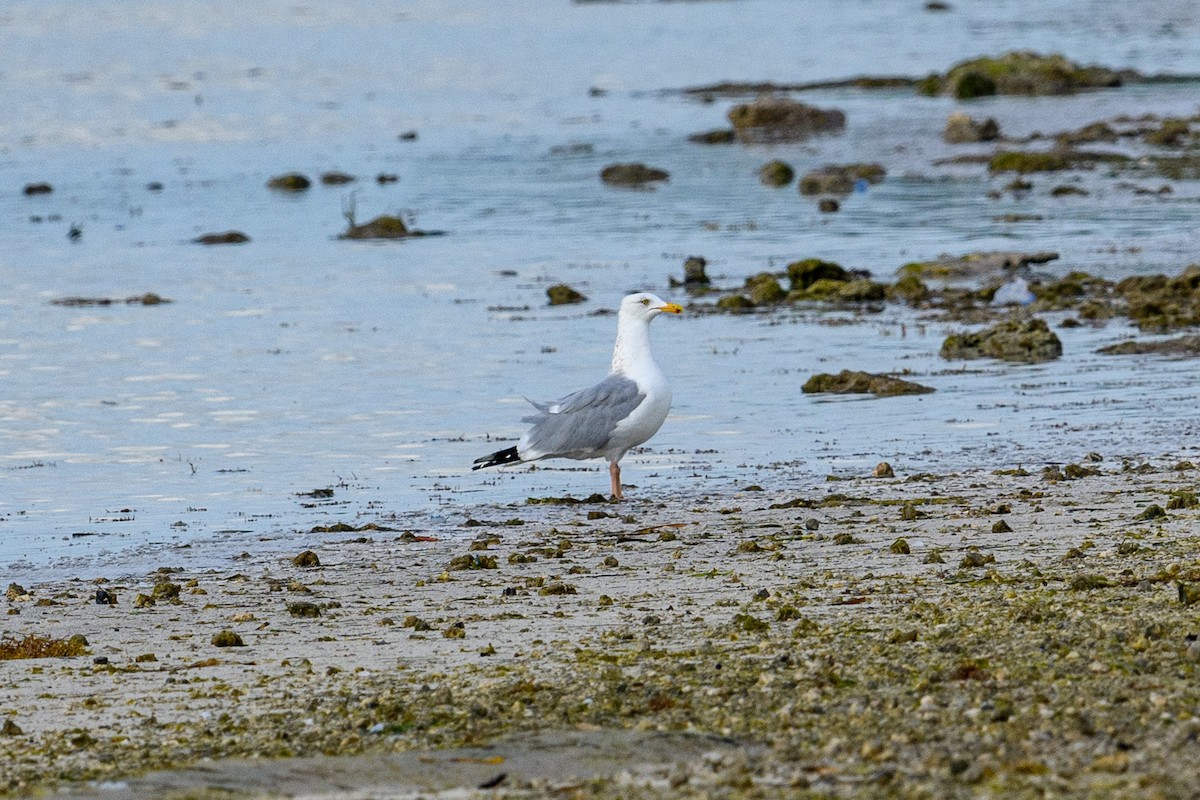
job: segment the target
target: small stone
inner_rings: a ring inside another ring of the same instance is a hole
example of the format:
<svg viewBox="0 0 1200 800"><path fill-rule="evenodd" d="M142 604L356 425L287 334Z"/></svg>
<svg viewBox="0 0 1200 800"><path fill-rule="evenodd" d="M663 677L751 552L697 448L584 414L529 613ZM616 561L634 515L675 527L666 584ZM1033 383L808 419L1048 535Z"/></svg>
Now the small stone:
<svg viewBox="0 0 1200 800"><path fill-rule="evenodd" d="M24 734L23 730L14 722L10 719L5 719L3 723L0 726L0 735L7 736L19 736Z"/></svg>
<svg viewBox="0 0 1200 800"><path fill-rule="evenodd" d="M19 599L28 597L28 593L24 587L14 582L15 583L10 583L6 591L6 598L10 601L15 601Z"/></svg>
<svg viewBox="0 0 1200 800"><path fill-rule="evenodd" d="M810 517L805 520L804 526L806 530L811 531L815 531L819 530L821 524L819 520L815 518Z"/></svg>
<svg viewBox="0 0 1200 800"><path fill-rule="evenodd" d="M1135 520L1142 521L1147 521L1164 518L1168 516L1165 510L1160 506L1156 504L1151 504L1135 517Z"/></svg>
<svg viewBox="0 0 1200 800"><path fill-rule="evenodd" d="M985 555L976 549L971 549L965 554L960 563L960 568L979 568L991 563L995 563L995 557L992 555Z"/></svg>
<svg viewBox="0 0 1200 800"><path fill-rule="evenodd" d="M153 587L151 595L154 600L169 600L178 601L181 589L180 585L169 581L160 581Z"/></svg>
<svg viewBox="0 0 1200 800"><path fill-rule="evenodd" d="M1200 602L1200 582L1187 583L1189 582L1177 581L1177 587L1179 602L1186 607Z"/></svg>
<svg viewBox="0 0 1200 800"><path fill-rule="evenodd" d="M1012 532L1012 529L1005 520L999 520L995 523L994 523L991 529L993 533L1005 533Z"/></svg>
<svg viewBox="0 0 1200 800"><path fill-rule="evenodd" d="M890 478L895 477L894 469L888 462L884 461L877 464L873 471L873 476L877 478Z"/></svg>
<svg viewBox="0 0 1200 800"><path fill-rule="evenodd" d="M840 204L836 199L830 198L823 198L818 201L818 211L822 213L837 213L840 209Z"/></svg>
<svg viewBox="0 0 1200 800"><path fill-rule="evenodd" d="M605 557L602 562L602 565L606 567L615 567L619 566L619 562L617 558L611 555Z"/></svg>
<svg viewBox="0 0 1200 800"><path fill-rule="evenodd" d="M135 608L147 608L155 605L155 600L150 596L140 592L135 598L134 603Z"/></svg>
<svg viewBox="0 0 1200 800"><path fill-rule="evenodd" d="M684 263L684 286L706 286L710 284L710 280L706 273L706 267L707 261L703 257L691 256L686 259Z"/></svg>
<svg viewBox="0 0 1200 800"><path fill-rule="evenodd" d="M889 547L890 552L896 554L907 555L911 553L911 549L909 544L905 538L898 538Z"/></svg>
<svg viewBox="0 0 1200 800"><path fill-rule="evenodd" d="M117 605L117 597L115 593L110 592L105 589L101 588L96 590L95 597L95 603L99 605Z"/></svg>

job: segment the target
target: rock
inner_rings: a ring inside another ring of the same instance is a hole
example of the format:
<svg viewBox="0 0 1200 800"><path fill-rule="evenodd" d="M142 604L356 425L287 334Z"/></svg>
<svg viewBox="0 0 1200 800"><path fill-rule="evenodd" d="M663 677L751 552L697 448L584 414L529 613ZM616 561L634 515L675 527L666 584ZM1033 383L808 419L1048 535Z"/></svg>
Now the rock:
<svg viewBox="0 0 1200 800"><path fill-rule="evenodd" d="M842 165L827 165L807 173L799 181L799 192L804 195L833 194L848 194L854 191L857 181L864 181L868 184L879 184L886 176L886 169L877 163L854 163Z"/></svg>
<svg viewBox="0 0 1200 800"><path fill-rule="evenodd" d="M873 477L880 478L891 478L896 476L893 468L888 462L884 461L877 464L873 471Z"/></svg>
<svg viewBox="0 0 1200 800"><path fill-rule="evenodd" d="M25 196L34 196L38 195L49 194L54 191L51 184L43 182L38 183L31 183L24 186L23 192Z"/></svg>
<svg viewBox="0 0 1200 800"><path fill-rule="evenodd" d="M348 240L364 240L377 239L386 240L425 236L440 235L441 231L425 231L413 229L409 229L402 219L388 215L382 215L370 221L359 225L352 225L337 238Z"/></svg>
<svg viewBox="0 0 1200 800"><path fill-rule="evenodd" d="M399 134L397 138L401 141L416 141L418 138L418 134L416 130L408 130Z"/></svg>
<svg viewBox="0 0 1200 800"><path fill-rule="evenodd" d="M10 719L6 718L2 724L0 724L0 735L5 736L21 736L24 732L17 724Z"/></svg>
<svg viewBox="0 0 1200 800"><path fill-rule="evenodd" d="M1045 263L1060 258L1057 252L1034 252L1030 253L995 251L969 253L961 256L943 255L932 261L912 262L901 267L898 271L901 276L915 276L926 279L933 278L946 280L982 277L994 273L1009 270L1017 270L1028 265Z"/></svg>
<svg viewBox="0 0 1200 800"><path fill-rule="evenodd" d="M688 141L695 143L712 145L721 144L731 144L735 142L737 137L735 129L715 129L709 131L701 132L687 136Z"/></svg>
<svg viewBox="0 0 1200 800"><path fill-rule="evenodd" d="M208 233L200 236L193 240L194 243L205 245L213 245L236 244L246 243L250 241L250 237L239 231L229 231L222 233Z"/></svg>
<svg viewBox="0 0 1200 800"><path fill-rule="evenodd" d="M845 128L845 116L842 111L834 109L822 109L782 97L762 97L750 103L737 105L728 111L727 117L734 126L736 137L743 142L783 142L803 140L815 134L840 131Z"/></svg>
<svg viewBox="0 0 1200 800"><path fill-rule="evenodd" d="M292 560L292 564L297 567L302 568L312 568L320 566L320 561L318 556L313 550L305 550L296 555Z"/></svg>
<svg viewBox="0 0 1200 800"><path fill-rule="evenodd" d="M806 289L789 293L788 302L813 301L855 303L876 302L886 298L887 286L867 279L859 279L848 281L840 281L829 279L821 279L812 284Z"/></svg>
<svg viewBox="0 0 1200 800"><path fill-rule="evenodd" d="M550 306L574 304L585 302L587 300L586 296L565 284L560 284L549 287L546 291Z"/></svg>
<svg viewBox="0 0 1200 800"><path fill-rule="evenodd" d="M647 184L669 180L669 173L664 170L650 167L640 162L633 163L617 163L607 166L601 170L600 177L602 181L608 185L626 187L643 187Z"/></svg>
<svg viewBox="0 0 1200 800"><path fill-rule="evenodd" d="M902 300L910 304L916 305L927 299L930 295L929 287L917 276L909 274L903 277L887 289L887 298Z"/></svg>
<svg viewBox="0 0 1200 800"><path fill-rule="evenodd" d="M684 264L684 285L693 287L708 286L711 282L706 273L706 258L693 256L687 258Z"/></svg>
<svg viewBox="0 0 1200 800"><path fill-rule="evenodd" d="M754 303L748 298L743 295L737 294L722 297L716 302L716 307L723 310L736 311L749 310L754 308Z"/></svg>
<svg viewBox="0 0 1200 800"><path fill-rule="evenodd" d="M760 181L765 185L775 187L787 186L795 177L794 169L787 163L779 160L773 160L762 166L759 170Z"/></svg>
<svg viewBox="0 0 1200 800"><path fill-rule="evenodd" d="M1177 147L1183 144L1185 139L1190 133L1190 122L1185 119L1165 119L1161 123L1159 128L1149 131L1143 136L1143 140L1149 145L1163 147Z"/></svg>
<svg viewBox="0 0 1200 800"><path fill-rule="evenodd" d="M989 162L989 171L994 172L1014 171L1022 173L1065 170L1071 168L1071 162L1065 155L1055 152L1015 151L1002 151L994 155Z"/></svg>
<svg viewBox="0 0 1200 800"><path fill-rule="evenodd" d="M1060 197L1073 195L1078 196L1085 196L1090 195L1088 191L1076 186L1065 184L1052 187L1050 194L1053 197Z"/></svg>
<svg viewBox="0 0 1200 800"><path fill-rule="evenodd" d="M21 585L13 582L8 585L5 595L9 601L16 601L20 599L27 599L29 595L25 588Z"/></svg>
<svg viewBox="0 0 1200 800"><path fill-rule="evenodd" d="M379 173L375 179L378 185L386 185L398 182L400 180L398 175L391 173Z"/></svg>
<svg viewBox="0 0 1200 800"><path fill-rule="evenodd" d="M1038 319L1021 320L1013 318L981 331L972 333L953 334L945 340L940 351L941 357L950 360L966 360L988 357L1006 361L1024 363L1037 363L1059 358L1062 354L1062 344L1058 337L1048 327L1044 320Z"/></svg>
<svg viewBox="0 0 1200 800"><path fill-rule="evenodd" d="M357 178L349 174L336 171L324 172L320 177L320 180L323 185L343 185L355 182Z"/></svg>
<svg viewBox="0 0 1200 800"><path fill-rule="evenodd" d="M244 647L245 644L242 638L235 632L228 630L223 630L212 637L211 642L215 647Z"/></svg>
<svg viewBox="0 0 1200 800"><path fill-rule="evenodd" d="M1075 131L1070 131L1058 134L1055 138L1058 145L1062 147L1069 147L1079 144L1101 142L1111 143L1117 141L1119 137L1118 133L1108 124L1102 121L1089 124Z"/></svg>
<svg viewBox="0 0 1200 800"><path fill-rule="evenodd" d="M276 191L289 192L298 192L306 190L311 187L311 182L305 175L298 173L289 173L271 178L267 183L268 188Z"/></svg>
<svg viewBox="0 0 1200 800"><path fill-rule="evenodd" d="M841 282L848 282L851 278L850 273L838 264L815 258L809 258L789 263L786 268L788 276L791 282L791 290L796 291L807 289L819 280L829 280Z"/></svg>
<svg viewBox="0 0 1200 800"><path fill-rule="evenodd" d="M840 209L840 204L838 200L831 198L821 198L818 202L817 208L820 213L837 213Z"/></svg>
<svg viewBox="0 0 1200 800"><path fill-rule="evenodd" d="M954 112L948 118L943 134L943 139L950 143L972 143L996 140L1000 135L999 125L994 118L987 118L981 122L973 119L967 114L962 112Z"/></svg>
<svg viewBox="0 0 1200 800"><path fill-rule="evenodd" d="M906 380L885 375L867 373L862 371L842 370L838 375L823 373L812 376L802 387L803 393L873 394L882 397L931 393L935 389Z"/></svg>
<svg viewBox="0 0 1200 800"><path fill-rule="evenodd" d="M1124 279L1116 284L1115 290L1125 301L1129 318L1142 330L1161 332L1200 324L1200 264L1192 264L1176 277L1161 275L1135 276Z"/></svg>
<svg viewBox="0 0 1200 800"><path fill-rule="evenodd" d="M321 616L321 608L314 603L306 601L291 602L287 604L287 610L291 616L299 618L316 618Z"/></svg>
<svg viewBox="0 0 1200 800"><path fill-rule="evenodd" d="M931 75L918 85L918 91L930 95L944 94L964 99L995 95L1065 95L1088 89L1116 87L1122 84L1121 74L1113 70L1097 66L1081 66L1058 54L1045 56L1031 51L1013 51L997 57L984 57L961 62L955 65L943 76Z"/></svg>
<svg viewBox="0 0 1200 800"><path fill-rule="evenodd" d="M781 302L787 297L787 293L783 290L775 276L770 273L763 272L747 278L745 284L745 288L751 302L755 305L763 305Z"/></svg>
<svg viewBox="0 0 1200 800"><path fill-rule="evenodd" d="M103 588L96 589L94 600L97 605L117 605L117 598L116 594Z"/></svg>
<svg viewBox="0 0 1200 800"><path fill-rule="evenodd" d="M1101 348L1096 352L1107 355L1142 355L1146 354L1165 355L1184 357L1200 357L1200 335L1192 334L1169 339L1148 342L1144 341L1130 340Z"/></svg>

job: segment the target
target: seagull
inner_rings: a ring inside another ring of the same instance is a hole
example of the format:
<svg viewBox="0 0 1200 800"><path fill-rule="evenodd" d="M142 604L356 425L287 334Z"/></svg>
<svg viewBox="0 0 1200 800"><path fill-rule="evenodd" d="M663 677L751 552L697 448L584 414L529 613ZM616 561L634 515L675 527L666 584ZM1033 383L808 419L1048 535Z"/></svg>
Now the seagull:
<svg viewBox="0 0 1200 800"><path fill-rule="evenodd" d="M1003 305L1028 305L1034 302L1036 297L1031 291L1027 280L1022 277L1016 277L999 287L994 294L991 303L996 306Z"/></svg>
<svg viewBox="0 0 1200 800"><path fill-rule="evenodd" d="M515 446L475 459L472 469L552 458L586 459L603 457L608 460L613 500L622 500L619 462L626 452L650 439L659 429L668 415L672 396L666 377L654 360L650 349L649 322L661 313L681 314L683 308L649 293L636 293L624 297L619 308L617 332L610 372L599 383L551 402L541 403L530 400L538 412L521 420L533 424Z"/></svg>

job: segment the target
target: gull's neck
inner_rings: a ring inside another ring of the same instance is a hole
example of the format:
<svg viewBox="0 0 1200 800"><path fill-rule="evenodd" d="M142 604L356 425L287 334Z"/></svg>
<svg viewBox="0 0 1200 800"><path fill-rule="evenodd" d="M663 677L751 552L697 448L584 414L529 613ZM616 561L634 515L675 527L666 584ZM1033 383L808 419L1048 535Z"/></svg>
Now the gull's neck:
<svg viewBox="0 0 1200 800"><path fill-rule="evenodd" d="M621 315L619 321L611 368L612 373L633 377L659 371L650 350L649 327L649 320L636 317L629 317Z"/></svg>

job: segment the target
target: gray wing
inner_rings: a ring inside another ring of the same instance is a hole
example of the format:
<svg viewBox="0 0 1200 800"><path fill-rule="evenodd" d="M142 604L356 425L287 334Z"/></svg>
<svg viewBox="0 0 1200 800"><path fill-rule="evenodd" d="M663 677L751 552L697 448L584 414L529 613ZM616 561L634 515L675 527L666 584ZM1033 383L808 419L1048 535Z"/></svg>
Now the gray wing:
<svg viewBox="0 0 1200 800"><path fill-rule="evenodd" d="M635 382L627 378L610 375L596 385L569 395L551 403L534 403L540 412L522 419L534 425L524 437L523 458L554 456L574 458L589 458L600 454L618 423L630 415L645 397Z"/></svg>

